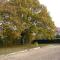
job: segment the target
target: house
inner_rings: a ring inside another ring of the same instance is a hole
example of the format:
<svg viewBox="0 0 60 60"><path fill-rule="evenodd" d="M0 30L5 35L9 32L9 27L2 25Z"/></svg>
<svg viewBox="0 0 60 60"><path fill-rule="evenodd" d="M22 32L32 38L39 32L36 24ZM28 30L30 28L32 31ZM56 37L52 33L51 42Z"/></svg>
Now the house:
<svg viewBox="0 0 60 60"><path fill-rule="evenodd" d="M56 30L56 35L60 35L60 27L57 27Z"/></svg>

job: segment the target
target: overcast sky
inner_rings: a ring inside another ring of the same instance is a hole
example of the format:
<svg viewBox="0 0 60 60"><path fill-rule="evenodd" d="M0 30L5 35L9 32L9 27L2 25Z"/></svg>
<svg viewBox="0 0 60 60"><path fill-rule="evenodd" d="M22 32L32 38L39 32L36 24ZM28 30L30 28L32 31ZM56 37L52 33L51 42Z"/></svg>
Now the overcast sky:
<svg viewBox="0 0 60 60"><path fill-rule="evenodd" d="M40 2L41 3L45 5L46 7L47 5L48 11L49 11L53 21L54 21L56 26L59 27L60 27L60 0L39 0Z"/></svg>

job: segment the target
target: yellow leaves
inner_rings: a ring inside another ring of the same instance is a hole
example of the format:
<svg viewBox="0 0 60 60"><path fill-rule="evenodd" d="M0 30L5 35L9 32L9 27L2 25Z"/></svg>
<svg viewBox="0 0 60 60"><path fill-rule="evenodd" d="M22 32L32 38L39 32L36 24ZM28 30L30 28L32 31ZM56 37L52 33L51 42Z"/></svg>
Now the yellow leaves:
<svg viewBox="0 0 60 60"><path fill-rule="evenodd" d="M38 40L40 38L49 38L50 40L50 38L53 34L54 32L52 32L52 29L55 31L54 29L55 29L54 23L53 23L51 18L48 12L46 7L43 5L39 4L38 0L34 1L36 0L13 0L15 1L11 0L7 3L1 4L0 5L0 11L2 14L3 16L5 12L7 15L8 13L9 18L7 18L7 19L3 17L1 18L0 16L0 20L3 18L4 18L3 21L6 20L6 25L5 23L3 27L4 29L4 34L10 38L10 39L15 40L17 37L17 40L19 36L20 37L23 31L23 34L25 31L25 35L21 37L25 38L23 39L31 40L31 41L36 39L38 36Z"/></svg>
<svg viewBox="0 0 60 60"><path fill-rule="evenodd" d="M11 38L15 39L19 37L20 35L20 33L16 31L12 31L10 37L11 35Z"/></svg>

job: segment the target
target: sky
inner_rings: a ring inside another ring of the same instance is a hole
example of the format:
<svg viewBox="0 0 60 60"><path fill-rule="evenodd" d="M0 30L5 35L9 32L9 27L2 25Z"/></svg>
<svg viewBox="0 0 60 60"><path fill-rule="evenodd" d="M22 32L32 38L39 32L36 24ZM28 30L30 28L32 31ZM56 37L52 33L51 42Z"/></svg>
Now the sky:
<svg viewBox="0 0 60 60"><path fill-rule="evenodd" d="M55 26L60 27L60 0L39 0L41 4L43 4L47 7L49 14L50 12L50 17L51 15L53 22L54 20Z"/></svg>

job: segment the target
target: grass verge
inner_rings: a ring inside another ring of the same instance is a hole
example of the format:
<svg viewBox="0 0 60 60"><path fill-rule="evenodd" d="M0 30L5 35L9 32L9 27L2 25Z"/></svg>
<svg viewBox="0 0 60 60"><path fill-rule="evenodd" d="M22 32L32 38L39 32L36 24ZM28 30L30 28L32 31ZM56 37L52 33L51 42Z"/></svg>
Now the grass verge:
<svg viewBox="0 0 60 60"><path fill-rule="evenodd" d="M0 55L8 54L11 53L24 50L27 49L35 48L36 47L40 47L48 45L46 44L36 44L38 43L31 45L23 45L10 47L0 48Z"/></svg>

